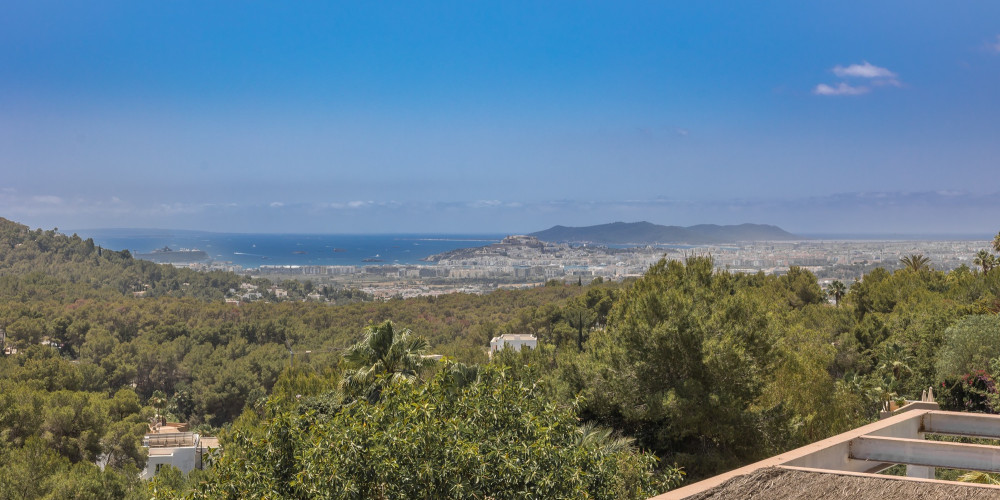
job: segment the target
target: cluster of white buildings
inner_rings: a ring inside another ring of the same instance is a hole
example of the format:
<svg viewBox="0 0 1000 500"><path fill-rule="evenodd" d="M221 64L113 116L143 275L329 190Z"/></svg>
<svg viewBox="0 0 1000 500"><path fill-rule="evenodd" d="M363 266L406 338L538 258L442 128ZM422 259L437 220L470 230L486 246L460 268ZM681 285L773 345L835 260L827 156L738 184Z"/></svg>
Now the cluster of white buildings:
<svg viewBox="0 0 1000 500"><path fill-rule="evenodd" d="M949 270L964 264L971 267L976 252L989 247L990 242L969 240L939 241L812 240L743 242L720 245L672 245L620 248L544 242L529 236L509 236L499 243L481 247L458 249L429 257L424 265L378 264L351 266L262 266L252 273L256 276L271 278L295 277L364 291L378 298L409 297L459 292L486 293L506 285L536 285L551 280L588 282L598 277L611 281L640 276L661 258L680 260L697 255L711 255L717 268L734 272L780 274L795 265L811 271L821 279L858 280L864 271L876 266L896 269L902 256L920 254L930 258L932 269ZM235 303L260 299L262 291L240 290L229 297ZM288 295L285 290L273 286L269 293L280 299ZM306 300L324 301L323 296L313 293Z"/></svg>

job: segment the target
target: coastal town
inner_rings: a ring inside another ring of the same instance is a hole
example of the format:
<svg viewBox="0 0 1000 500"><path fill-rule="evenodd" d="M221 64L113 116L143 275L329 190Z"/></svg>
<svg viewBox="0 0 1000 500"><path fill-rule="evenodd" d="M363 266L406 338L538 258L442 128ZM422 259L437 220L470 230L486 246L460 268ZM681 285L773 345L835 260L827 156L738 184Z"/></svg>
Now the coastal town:
<svg viewBox="0 0 1000 500"><path fill-rule="evenodd" d="M929 259L932 269L951 270L963 265L973 267L976 252L988 247L989 242L972 240L937 241L869 240L826 240L754 241L709 245L674 245L610 246L546 242L531 236L513 235L491 245L459 249L426 257L426 263L407 265L378 263L355 265L271 265L247 268L225 262L173 263L184 268L226 270L277 281L292 279L341 288L357 289L381 299L450 293L485 293L496 289L540 286L552 280L570 283L589 282L595 279L617 281L639 276L660 259L681 260L694 255L711 255L717 269L743 273L783 274L795 265L816 274L823 286L835 280L850 283L875 267L899 268L902 256L921 255ZM313 300L323 300L316 293Z"/></svg>

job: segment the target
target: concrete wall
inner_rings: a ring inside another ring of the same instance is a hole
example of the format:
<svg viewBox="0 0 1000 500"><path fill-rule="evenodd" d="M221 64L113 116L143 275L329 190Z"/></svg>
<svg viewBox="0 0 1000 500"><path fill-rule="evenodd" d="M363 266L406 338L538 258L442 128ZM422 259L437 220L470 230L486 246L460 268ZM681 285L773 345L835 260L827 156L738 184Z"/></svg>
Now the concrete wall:
<svg viewBox="0 0 1000 500"><path fill-rule="evenodd" d="M491 342L491 350L494 351L502 350L505 344L509 346L516 351L520 351L522 347L527 347L533 349L537 347L537 339L532 338L530 339L506 339L502 337L496 337Z"/></svg>

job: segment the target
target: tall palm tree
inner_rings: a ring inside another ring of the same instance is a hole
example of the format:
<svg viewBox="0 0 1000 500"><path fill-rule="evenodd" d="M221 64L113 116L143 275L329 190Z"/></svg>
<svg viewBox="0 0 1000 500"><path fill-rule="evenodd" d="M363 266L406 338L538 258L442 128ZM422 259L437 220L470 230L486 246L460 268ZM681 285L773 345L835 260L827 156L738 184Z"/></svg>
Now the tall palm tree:
<svg viewBox="0 0 1000 500"><path fill-rule="evenodd" d="M893 393L899 393L904 385L904 381L913 374L913 370L911 366L914 362L915 358L909 350L898 344L894 343L883 348L879 355L879 364L874 371L881 375L888 390Z"/></svg>
<svg viewBox="0 0 1000 500"><path fill-rule="evenodd" d="M899 344L893 343L885 348L881 354L880 365L875 369L898 380L904 376L912 374L912 369L909 365L914 361L914 356L905 348Z"/></svg>
<svg viewBox="0 0 1000 500"><path fill-rule="evenodd" d="M912 254L900 258L900 262L908 269L915 272L929 269L930 259L921 254Z"/></svg>
<svg viewBox="0 0 1000 500"><path fill-rule="evenodd" d="M377 325L370 325L364 329L364 338L346 351L344 358L353 368L346 371L342 380L342 386L347 393L357 396L371 396L380 392L379 376L385 377L391 382L412 380L418 376L420 368L424 365L423 354L429 345L423 337L413 336L408 328L398 332L390 320Z"/></svg>
<svg viewBox="0 0 1000 500"><path fill-rule="evenodd" d="M992 245L993 249L998 253L1000 253L1000 232L998 232L998 233L994 238Z"/></svg>
<svg viewBox="0 0 1000 500"><path fill-rule="evenodd" d="M158 424L162 422L162 413L168 402L166 395L160 390L155 390L147 402L156 409L156 413L154 419Z"/></svg>
<svg viewBox="0 0 1000 500"><path fill-rule="evenodd" d="M847 293L847 288L845 284L838 280L836 280L830 283L827 294L834 298L836 306L839 306L840 299Z"/></svg>
<svg viewBox="0 0 1000 500"><path fill-rule="evenodd" d="M985 249L978 252L974 260L974 264L981 267L983 274L988 273L996 264L996 257L986 250Z"/></svg>

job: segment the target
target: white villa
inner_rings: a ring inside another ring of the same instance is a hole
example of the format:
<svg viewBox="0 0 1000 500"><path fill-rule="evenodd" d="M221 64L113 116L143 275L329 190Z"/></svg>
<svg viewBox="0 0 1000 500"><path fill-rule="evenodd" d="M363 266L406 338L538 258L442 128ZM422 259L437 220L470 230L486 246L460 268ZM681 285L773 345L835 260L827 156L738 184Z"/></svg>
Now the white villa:
<svg viewBox="0 0 1000 500"><path fill-rule="evenodd" d="M196 433L185 432L186 424L178 424L169 423L157 427L144 436L143 444L148 450L148 458L145 469L141 473L141 479L151 479L163 465L171 465L178 468L182 472L186 474L197 468L202 470L204 455L219 446L218 439L213 437L203 437Z"/></svg>
<svg viewBox="0 0 1000 500"><path fill-rule="evenodd" d="M490 343L490 353L504 349L506 344L516 351L520 351L522 347L527 347L533 349L537 347L537 338L529 334L505 334L493 338Z"/></svg>

